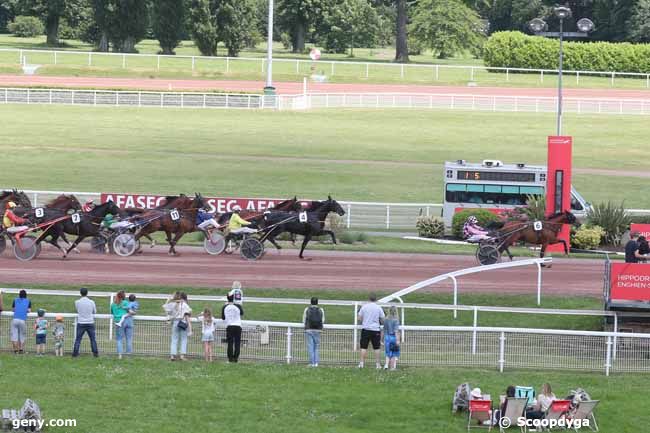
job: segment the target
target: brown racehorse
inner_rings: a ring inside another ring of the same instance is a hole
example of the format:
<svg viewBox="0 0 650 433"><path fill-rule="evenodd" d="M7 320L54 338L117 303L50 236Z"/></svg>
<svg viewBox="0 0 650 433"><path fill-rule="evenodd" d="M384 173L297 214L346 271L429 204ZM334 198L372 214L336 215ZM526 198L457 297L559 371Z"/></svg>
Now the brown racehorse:
<svg viewBox="0 0 650 433"><path fill-rule="evenodd" d="M136 236L136 241L142 237L157 231L165 231L167 238L167 242L170 244L169 255L178 255L175 249L175 246L185 233L189 233L196 230L196 217L198 210L205 207L205 201L200 193L196 193L194 199L190 199L186 196L182 196L170 201L165 204L165 208L156 209L143 213L139 218L143 220L152 219ZM173 219L175 210L178 214L178 219ZM172 233L174 236L172 240Z"/></svg>
<svg viewBox="0 0 650 433"><path fill-rule="evenodd" d="M540 258L544 257L547 246L559 243L563 244L565 255L569 254L568 246L564 240L557 238L564 224L576 224L576 217L569 211L559 213L555 214L541 221L542 226L541 230L535 230L535 222L531 221L508 221L496 232L505 238L499 248L499 252L505 251L512 261L513 257L508 248L517 242L522 241L529 244L541 245Z"/></svg>

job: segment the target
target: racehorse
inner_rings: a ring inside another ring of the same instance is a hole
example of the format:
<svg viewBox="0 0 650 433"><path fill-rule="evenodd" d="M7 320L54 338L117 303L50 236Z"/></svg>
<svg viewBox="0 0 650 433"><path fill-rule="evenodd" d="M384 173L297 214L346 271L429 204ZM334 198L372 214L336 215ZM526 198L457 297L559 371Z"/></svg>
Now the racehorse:
<svg viewBox="0 0 650 433"><path fill-rule="evenodd" d="M569 254L568 244L562 239L557 238L564 224L576 224L576 217L571 212L565 211L554 214L541 221L541 230L535 230L535 223L530 221L507 221L498 232L504 239L499 248L499 252L505 251L511 260L514 259L508 248L508 247L520 241L530 244L541 245L540 258L544 257L547 246L559 243L563 244L565 255Z"/></svg>
<svg viewBox="0 0 650 433"><path fill-rule="evenodd" d="M301 205L296 196L294 198L282 201L272 208L268 209L268 211L299 211L302 209ZM241 218L258 225L263 219L264 215L263 211L240 210L240 216ZM219 225L223 226L228 224L233 212L226 212L219 215L217 221Z"/></svg>
<svg viewBox="0 0 650 433"><path fill-rule="evenodd" d="M22 191L18 191L17 188L9 191L0 191L0 210L3 214L5 210L7 202L12 201L20 208L24 208L28 209L32 207L31 202L26 194Z"/></svg>
<svg viewBox="0 0 650 433"><path fill-rule="evenodd" d="M299 259L304 259L303 253L311 238L315 236L330 235L334 244L337 243L334 232L324 229L325 220L330 212L334 212L341 216L345 215L345 211L337 201L328 196L328 200L321 202L312 202L312 206L308 211L298 212L272 211L264 215L264 225L267 227L274 226L268 234L267 239L279 250L282 248L275 242L275 237L284 232L287 232L304 236L299 255Z"/></svg>
<svg viewBox="0 0 650 433"><path fill-rule="evenodd" d="M128 218L141 217L145 213L150 211L150 209L138 208L124 208L123 211ZM161 204L154 209L167 209L171 207L176 200L180 199L182 197L187 197L183 194L177 196L166 196ZM148 234L144 234L143 237L147 238L150 242L150 248L155 247L156 241Z"/></svg>
<svg viewBox="0 0 650 433"><path fill-rule="evenodd" d="M205 207L205 201L200 193L196 193L194 199L190 199L186 196L182 196L168 202L164 208L151 210L142 214L140 218L144 220L150 220L135 237L136 241L142 237L157 231L165 231L167 238L167 242L170 244L169 255L178 255L175 249L175 246L185 233L189 233L196 230L196 217L198 210ZM178 213L178 219L174 220L171 216L175 209ZM172 240L172 234L174 234L174 238Z"/></svg>

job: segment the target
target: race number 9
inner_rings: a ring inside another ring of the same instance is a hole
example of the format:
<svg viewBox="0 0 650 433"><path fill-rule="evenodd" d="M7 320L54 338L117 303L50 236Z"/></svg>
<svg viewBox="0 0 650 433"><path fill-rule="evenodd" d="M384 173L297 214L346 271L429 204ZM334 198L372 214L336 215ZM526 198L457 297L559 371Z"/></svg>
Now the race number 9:
<svg viewBox="0 0 650 433"><path fill-rule="evenodd" d="M535 221L533 225L535 231L541 231L543 227L543 223L540 221Z"/></svg>
<svg viewBox="0 0 650 433"><path fill-rule="evenodd" d="M79 224L81 221L81 217L79 213L74 213L73 215L72 213L71 219L74 224Z"/></svg>
<svg viewBox="0 0 650 433"><path fill-rule="evenodd" d="M42 208L39 208L35 209L35 216L38 218L42 218L44 215L44 209Z"/></svg>
<svg viewBox="0 0 650 433"><path fill-rule="evenodd" d="M175 209L170 212L170 216L172 220L173 221L177 221L180 219L180 215L178 211Z"/></svg>
<svg viewBox="0 0 650 433"><path fill-rule="evenodd" d="M304 223L306 223L308 220L308 216L306 211L304 211L299 213L299 222Z"/></svg>

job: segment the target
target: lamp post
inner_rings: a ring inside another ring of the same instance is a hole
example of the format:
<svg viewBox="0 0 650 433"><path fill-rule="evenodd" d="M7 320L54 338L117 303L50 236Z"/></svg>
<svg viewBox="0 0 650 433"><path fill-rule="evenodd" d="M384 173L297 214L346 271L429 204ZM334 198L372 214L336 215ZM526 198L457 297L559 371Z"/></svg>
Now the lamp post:
<svg viewBox="0 0 650 433"><path fill-rule="evenodd" d="M558 6L553 9L554 14L559 20L559 32L547 32L548 26L546 22L540 18L536 18L529 22L529 26L533 33L539 36L554 37L559 37L558 84L557 111L557 136L561 136L562 124L562 89L563 67L563 43L564 37L585 37L593 30L594 26L593 22L586 18L580 19L577 23L578 32L564 32L563 28L564 20L570 18L572 15L571 9L565 6Z"/></svg>
<svg viewBox="0 0 650 433"><path fill-rule="evenodd" d="M266 82L264 90L265 95L275 95L275 89L272 82L272 54L273 32L273 22L274 4L274 0L269 0L268 22L267 47L267 69Z"/></svg>

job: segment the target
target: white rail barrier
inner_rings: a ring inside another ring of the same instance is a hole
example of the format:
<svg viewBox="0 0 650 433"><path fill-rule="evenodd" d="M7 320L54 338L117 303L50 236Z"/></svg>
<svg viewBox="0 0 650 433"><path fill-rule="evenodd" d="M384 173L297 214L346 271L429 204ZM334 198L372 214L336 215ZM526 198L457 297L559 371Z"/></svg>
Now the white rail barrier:
<svg viewBox="0 0 650 433"><path fill-rule="evenodd" d="M377 62L340 61L273 58L274 73L299 77L311 75L316 71L320 76L329 77L381 78L401 81L442 82L462 82L495 84L499 83L520 82L535 84L555 79L558 73L556 69L536 69L458 65L404 64ZM120 69L135 68L155 71L168 70L207 71L220 72L226 75L237 72L258 73L262 75L266 69L266 59L258 57L218 57L144 54L106 53L83 51L24 49L1 48L0 53L0 63L22 65L34 64L43 65L62 65L76 67L95 67ZM650 88L650 73L563 70L567 84L583 85L588 86L589 79L606 80L611 87L615 87L620 80L635 80L638 84L637 88Z"/></svg>
<svg viewBox="0 0 650 433"><path fill-rule="evenodd" d="M501 373L507 368L522 368L600 371L608 375L612 372L650 372L650 334L619 333L518 328L419 326L403 326L408 338L402 343L400 364L408 366L428 366L439 365L498 368ZM242 321L242 359L289 363L307 363L306 345L302 338L291 338L302 331L303 325L299 323L251 321ZM134 355L151 356L164 356L168 354L171 328L165 317L153 316L135 316L133 339ZM325 325L321 339L321 356L323 364L340 365L357 363L358 357L355 336L358 327L347 325ZM112 337L113 326L112 315L95 315L96 339L101 356L116 354L116 345ZM64 350L70 354L76 333L76 314L63 314L65 327ZM11 311L0 314L0 348L8 348ZM195 332L188 339L188 356L199 357L202 351L201 332ZM225 331L222 321L217 320L216 354L222 353ZM28 352L35 350L33 338L28 338L25 346ZM615 338L620 345L617 358L612 355ZM81 352L89 353L88 340L84 339L81 346ZM54 343L49 339L46 351L51 352ZM53 320L56 314L46 313L46 319ZM32 312L28 321L36 316Z"/></svg>
<svg viewBox="0 0 650 433"><path fill-rule="evenodd" d="M441 216L442 204L438 203L392 203L345 201L339 201L346 211L346 215L343 217L346 228L351 229L365 229L414 230L417 217L421 215L426 216ZM72 194L82 201L89 199L99 200L101 193L97 192L46 191L42 190L23 190L29 195L33 206L41 206L61 194ZM627 212L633 215L650 215L650 209L627 209ZM10 190L14 186L1 188L0 190Z"/></svg>

